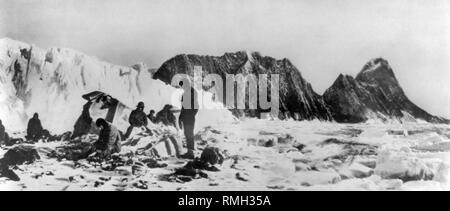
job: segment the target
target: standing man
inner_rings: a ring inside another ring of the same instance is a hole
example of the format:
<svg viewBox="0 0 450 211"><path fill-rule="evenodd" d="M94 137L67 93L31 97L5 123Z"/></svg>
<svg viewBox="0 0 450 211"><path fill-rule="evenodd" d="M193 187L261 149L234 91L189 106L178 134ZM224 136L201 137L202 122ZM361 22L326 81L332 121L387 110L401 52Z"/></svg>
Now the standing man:
<svg viewBox="0 0 450 211"><path fill-rule="evenodd" d="M180 129L184 129L184 134L186 138L187 148L187 152L179 157L186 159L194 159L195 157L194 153L195 149L194 137L195 117L198 111L199 106L197 96L196 90L192 87L186 89L181 100L182 104L181 112L179 118L179 123ZM183 87L183 82L181 81L179 86Z"/></svg>
<svg viewBox="0 0 450 211"><path fill-rule="evenodd" d="M144 111L145 106L143 102L139 102L136 109L131 112L129 119L130 126L128 128L125 135L125 138L129 138L130 135L134 127L143 127L146 129L146 133L147 132L151 131L147 128L148 123L147 116Z"/></svg>

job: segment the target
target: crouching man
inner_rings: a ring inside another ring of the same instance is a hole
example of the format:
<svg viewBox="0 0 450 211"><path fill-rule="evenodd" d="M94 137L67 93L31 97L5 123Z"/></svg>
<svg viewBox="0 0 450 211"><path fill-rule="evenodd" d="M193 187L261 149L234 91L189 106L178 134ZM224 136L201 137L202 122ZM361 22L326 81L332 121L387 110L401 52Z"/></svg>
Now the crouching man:
<svg viewBox="0 0 450 211"><path fill-rule="evenodd" d="M144 111L144 108L145 106L143 102L139 102L136 109L132 111L129 117L129 121L130 125L128 128L124 137L127 139L129 138L134 128L141 128L143 129L151 135L153 135L152 134L149 128L147 127L148 123L147 116Z"/></svg>
<svg viewBox="0 0 450 211"><path fill-rule="evenodd" d="M108 123L105 119L99 118L96 122L96 126L100 128L99 138L97 142L95 142L94 146L96 150L98 155L102 158L109 158L112 154L117 153L119 153L121 149L121 136L119 131L115 126L110 123Z"/></svg>
<svg viewBox="0 0 450 211"><path fill-rule="evenodd" d="M50 137L50 135L49 131L44 129L39 118L39 114L38 113L34 113L33 117L29 120L27 128L27 134L26 139L34 143L38 142L41 139L46 139Z"/></svg>

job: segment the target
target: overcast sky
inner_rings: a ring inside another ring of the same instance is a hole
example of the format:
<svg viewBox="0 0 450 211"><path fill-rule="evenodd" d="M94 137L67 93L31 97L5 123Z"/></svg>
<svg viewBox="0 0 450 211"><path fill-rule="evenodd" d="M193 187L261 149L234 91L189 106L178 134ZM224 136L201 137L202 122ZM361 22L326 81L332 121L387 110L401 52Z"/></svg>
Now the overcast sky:
<svg viewBox="0 0 450 211"><path fill-rule="evenodd" d="M0 0L0 37L8 37L37 45L44 48L53 47L66 47L75 49L116 64L129 65L142 61L153 67L159 67L164 61L177 54L184 53L215 55L242 50L259 51L264 55L280 58L288 58L294 63L317 92L321 94L330 86L340 73L356 75L367 61L375 57L382 57L388 60L409 98L427 111L450 118L450 0L385 0L381 1L365 0L272 0L144 0L140 1L126 0L97 0L93 1L79 0L49 1L25 0Z"/></svg>

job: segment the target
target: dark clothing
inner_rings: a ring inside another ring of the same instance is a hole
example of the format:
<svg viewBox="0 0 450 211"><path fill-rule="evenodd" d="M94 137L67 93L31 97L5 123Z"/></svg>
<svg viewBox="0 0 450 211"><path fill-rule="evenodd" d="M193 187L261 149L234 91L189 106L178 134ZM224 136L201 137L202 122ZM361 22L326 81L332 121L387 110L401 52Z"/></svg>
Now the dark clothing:
<svg viewBox="0 0 450 211"><path fill-rule="evenodd" d="M150 119L151 122L155 124L157 123L156 118L153 114L150 114L146 116L148 117L146 118Z"/></svg>
<svg viewBox="0 0 450 211"><path fill-rule="evenodd" d="M44 133L43 135L44 130L39 119L40 118L34 117L33 118L29 120L27 130L27 140L30 140L36 142L43 137Z"/></svg>
<svg viewBox="0 0 450 211"><path fill-rule="evenodd" d="M176 118L172 111L171 112L172 106L170 105L166 105L162 110L158 112L155 118L155 122L158 123L162 123L167 126L174 126L176 129Z"/></svg>
<svg viewBox="0 0 450 211"><path fill-rule="evenodd" d="M76 122L74 127L74 131L72 137L73 138L80 137L80 136L88 134L91 128L91 125L93 120L90 115L89 111L90 107L93 104L90 101L83 106L83 110L81 115Z"/></svg>
<svg viewBox="0 0 450 211"><path fill-rule="evenodd" d="M1 144L5 143L9 141L9 137L5 130L5 128L0 122L0 144Z"/></svg>
<svg viewBox="0 0 450 211"><path fill-rule="evenodd" d="M127 130L125 136L125 138L129 138L130 135L134 127L145 127L147 131L151 131L147 128L148 122L147 116L143 110L144 109L137 108L137 109L132 111L130 115L129 120L130 125Z"/></svg>
<svg viewBox="0 0 450 211"><path fill-rule="evenodd" d="M196 116L191 116L187 118L186 117L182 120L181 120L183 127L185 138L186 136L187 149L190 150L194 151L195 147L194 138L195 117Z"/></svg>
<svg viewBox="0 0 450 211"><path fill-rule="evenodd" d="M114 126L109 123L108 124L108 125L101 130L99 136L99 138L95 145L96 150L101 150L105 156L120 152L121 148L121 138L119 130Z"/></svg>
<svg viewBox="0 0 450 211"><path fill-rule="evenodd" d="M0 123L0 139L2 139L4 137L5 133L5 126L4 128L3 124Z"/></svg>
<svg viewBox="0 0 450 211"><path fill-rule="evenodd" d="M195 89L191 89L191 100L190 106L188 105L186 109L184 106L183 100L184 96L182 99L182 107L181 112L179 118L179 122L180 128L183 128L186 139L187 146L188 150L190 150L194 151L195 149L194 137L195 117L198 111L199 106L198 101L197 97L196 99L197 94L193 95L192 94L196 93Z"/></svg>
<svg viewBox="0 0 450 211"><path fill-rule="evenodd" d="M131 126L136 127L147 126L148 124L147 115L146 117L145 111L144 113L142 109L137 109L132 111L129 118L129 122Z"/></svg>
<svg viewBox="0 0 450 211"><path fill-rule="evenodd" d="M194 96L197 96L197 91L196 93L195 89L191 89L191 93L195 93L196 94L191 96L191 102L189 106L188 104L186 109L184 105L185 104L184 99L184 97L182 97L182 106L180 116L179 118L180 120L181 121L185 119L190 119L194 121L195 121L195 117L198 111L199 106L198 99ZM183 96L185 95L184 93Z"/></svg>

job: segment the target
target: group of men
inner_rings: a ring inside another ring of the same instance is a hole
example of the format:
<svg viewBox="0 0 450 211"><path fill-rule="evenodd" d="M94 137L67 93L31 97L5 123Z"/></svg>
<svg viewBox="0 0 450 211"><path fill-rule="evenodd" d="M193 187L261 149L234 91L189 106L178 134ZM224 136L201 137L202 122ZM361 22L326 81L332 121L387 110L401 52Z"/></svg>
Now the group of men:
<svg viewBox="0 0 450 211"><path fill-rule="evenodd" d="M134 127L135 128L145 128L146 132L152 133L147 127L148 125L148 120L155 124L161 123L167 126L172 126L177 128L176 119L175 115L173 114L172 105L165 105L162 110L155 114L155 110L151 110L148 115L144 113L145 106L143 102L139 102L136 109L132 111L129 117L129 123L130 125L127 130L125 136L127 138L129 137Z"/></svg>
<svg viewBox="0 0 450 211"><path fill-rule="evenodd" d="M173 113L173 106L167 105L159 112L155 116L155 111L151 110L149 114L145 114L144 110L145 106L143 102L139 102L136 109L132 111L129 117L129 121L130 125L127 130L123 138L127 139L134 128L144 128L147 132L151 134L151 130L148 129L148 120L154 123L162 123L167 126L173 126L182 129L186 138L187 148L187 152L179 157L186 159L194 159L194 153L195 149L194 136L195 117L198 111L198 102L196 98L197 94L194 88L190 88L191 100L189 107L182 99L182 106L179 117L178 126L177 125L176 118ZM94 145L96 149L104 154L110 155L119 151L120 153L122 136L117 128L109 122L102 118L96 120L96 126L100 129L99 138ZM37 112L35 113L28 123L26 140L34 142L49 136L49 132L43 128ZM0 120L0 143L8 137L3 126Z"/></svg>
<svg viewBox="0 0 450 211"><path fill-rule="evenodd" d="M148 115L144 113L145 104L142 102L138 102L136 109L131 112L129 118L129 126L124 136L125 139L129 138L134 128L141 128L152 135L150 128L148 130L148 119L153 123L163 123L164 125L177 127L176 118L173 113L171 105L167 105L159 112L155 116L155 111L152 109ZM198 101L196 97L197 95L195 89L191 88L191 104L187 107L182 98L182 107L180 113L178 124L179 128L183 130L186 138L187 148L187 152L179 157L186 159L194 159L195 144L194 141L194 135L195 117L198 111ZM97 127L101 128L99 139L96 144L97 149L106 151L106 153L114 153L120 151L120 147L121 137L118 129L113 125L105 120L100 118L96 122Z"/></svg>

